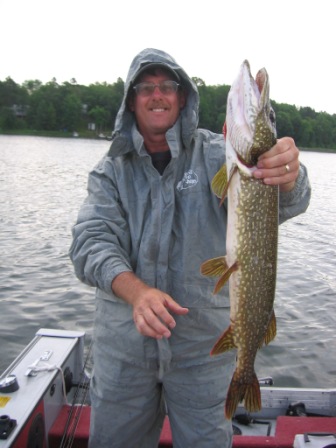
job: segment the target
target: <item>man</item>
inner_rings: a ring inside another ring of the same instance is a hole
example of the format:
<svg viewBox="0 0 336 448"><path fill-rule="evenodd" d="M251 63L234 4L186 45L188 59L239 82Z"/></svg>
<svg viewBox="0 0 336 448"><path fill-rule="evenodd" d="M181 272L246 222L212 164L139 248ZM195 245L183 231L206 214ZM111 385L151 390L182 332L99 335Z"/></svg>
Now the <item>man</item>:
<svg viewBox="0 0 336 448"><path fill-rule="evenodd" d="M153 49L146 49L137 55L131 65L125 85L125 95L115 123L115 130L110 150L89 175L88 197L82 207L73 230L73 243L69 252L79 279L96 288L96 310L94 336L94 369L91 385L92 410L90 436L90 447L149 448L157 446L163 419L167 409L172 430L174 448L231 447L232 435L231 422L224 419L224 403L235 360L234 351L215 357L208 356L212 346L229 323L229 299L227 286L214 297L212 280L200 275L200 266L204 260L225 254L226 206L219 207L217 198L211 191L210 182L225 160L225 146L223 136L197 128L199 98L197 88L181 67L166 53ZM308 206L310 189L305 168L298 161L299 152L291 138L283 138L268 152L260 158L255 176L267 183L280 185L280 222L304 211Z"/></svg>

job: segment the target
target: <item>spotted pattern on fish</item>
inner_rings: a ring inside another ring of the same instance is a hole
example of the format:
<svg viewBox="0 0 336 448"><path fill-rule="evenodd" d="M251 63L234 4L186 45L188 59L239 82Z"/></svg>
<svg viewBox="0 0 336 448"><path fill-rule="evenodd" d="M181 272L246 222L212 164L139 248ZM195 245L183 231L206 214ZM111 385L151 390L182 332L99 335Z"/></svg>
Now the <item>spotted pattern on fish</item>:
<svg viewBox="0 0 336 448"><path fill-rule="evenodd" d="M230 325L220 337L211 351L212 356L237 348L237 363L226 398L225 413L227 418L232 418L239 403L243 401L246 409L250 412L261 410L261 401L259 383L254 370L254 363L258 349L265 343L269 343L276 335L276 321L273 309L276 281L277 248L278 240L278 187L265 185L262 181L254 178L252 172L260 155L267 151L276 143L275 116L270 104L268 75L265 69L259 70L255 80L251 76L249 63L244 61L237 79L233 84L229 93L225 128L227 165L218 172L212 182L213 191L221 200L220 205L228 196L228 217L226 241L227 255L206 261L201 268L202 274L219 277L213 293L218 292L229 278L230 284Z"/></svg>

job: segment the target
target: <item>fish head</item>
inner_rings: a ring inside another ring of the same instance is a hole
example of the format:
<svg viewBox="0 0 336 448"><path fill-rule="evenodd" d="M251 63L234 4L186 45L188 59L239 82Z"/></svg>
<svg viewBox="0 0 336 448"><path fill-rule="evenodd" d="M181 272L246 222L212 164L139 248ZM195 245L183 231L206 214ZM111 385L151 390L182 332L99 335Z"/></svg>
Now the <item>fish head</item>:
<svg viewBox="0 0 336 448"><path fill-rule="evenodd" d="M263 68L257 74L255 80L251 74L250 65L246 59L241 66L238 76L232 85L228 95L226 120L224 128L224 137L229 140L239 159L246 165L251 166L255 166L260 155L269 150L276 142L276 133L275 114L271 106L269 94L269 79L267 71Z"/></svg>

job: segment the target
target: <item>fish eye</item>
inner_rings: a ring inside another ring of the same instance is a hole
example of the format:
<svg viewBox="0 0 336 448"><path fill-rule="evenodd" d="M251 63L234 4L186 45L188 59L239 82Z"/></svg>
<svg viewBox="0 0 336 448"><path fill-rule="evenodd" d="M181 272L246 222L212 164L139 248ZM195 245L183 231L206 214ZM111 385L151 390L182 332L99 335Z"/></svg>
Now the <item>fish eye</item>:
<svg viewBox="0 0 336 448"><path fill-rule="evenodd" d="M275 113L273 109L271 107L270 111L269 116L271 123L273 123L274 124L276 120L275 119Z"/></svg>

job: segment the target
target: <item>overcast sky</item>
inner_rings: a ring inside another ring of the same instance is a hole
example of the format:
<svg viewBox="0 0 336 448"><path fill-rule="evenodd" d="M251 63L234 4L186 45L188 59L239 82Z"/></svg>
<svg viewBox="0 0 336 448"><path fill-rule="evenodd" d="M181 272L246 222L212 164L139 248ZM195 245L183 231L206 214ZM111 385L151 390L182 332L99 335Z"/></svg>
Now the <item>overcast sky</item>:
<svg viewBox="0 0 336 448"><path fill-rule="evenodd" d="M87 85L97 82L114 83L119 77L125 80L131 60L138 52L147 47L158 48L171 54L189 75L203 79L207 85L222 84L231 85L243 60L248 58L254 76L260 67L266 67L270 77L271 98L278 102L312 107L318 112L336 113L336 23L333 0L199 0L164 0L0 0L0 39L1 45L0 80L5 80L8 76L21 85L25 80L38 79L45 83L55 77L59 84L75 78L79 84Z"/></svg>

